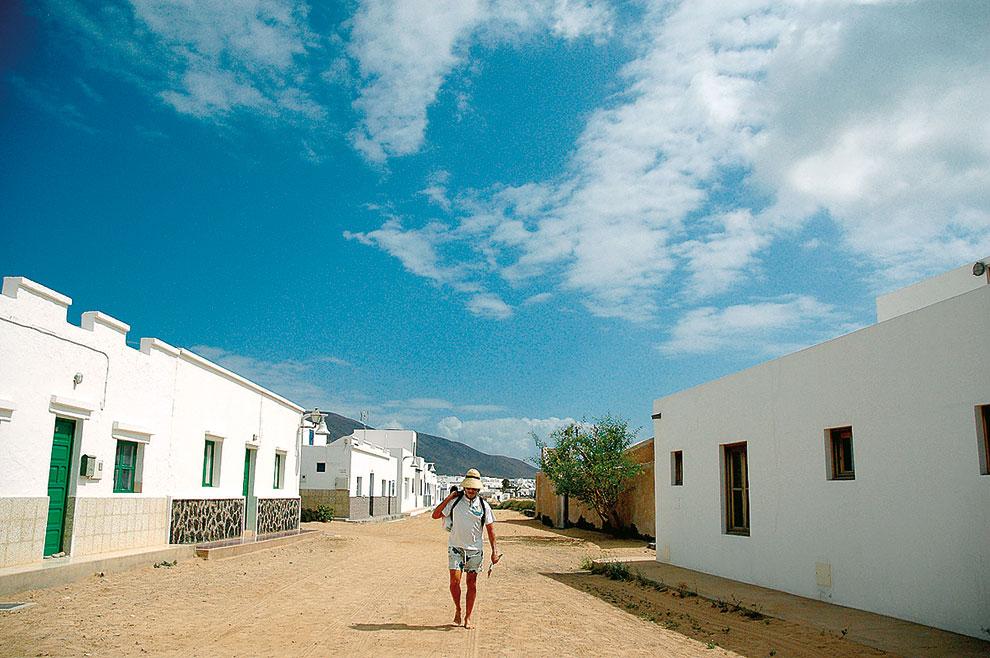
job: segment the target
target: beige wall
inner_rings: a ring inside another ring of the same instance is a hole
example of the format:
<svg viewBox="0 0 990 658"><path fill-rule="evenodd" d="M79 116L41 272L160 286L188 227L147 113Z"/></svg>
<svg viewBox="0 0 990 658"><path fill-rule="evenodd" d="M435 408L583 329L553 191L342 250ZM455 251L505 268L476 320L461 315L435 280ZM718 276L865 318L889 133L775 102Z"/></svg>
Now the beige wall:
<svg viewBox="0 0 990 658"><path fill-rule="evenodd" d="M131 497L81 498L69 497L69 513L66 518L65 537L71 537L71 554L78 556L150 546L165 546L168 542L168 526L169 522L168 499L164 497L158 498Z"/></svg>
<svg viewBox="0 0 990 658"><path fill-rule="evenodd" d="M653 439L649 439L629 448L626 453L644 468L642 472L632 480L628 488L619 497L616 508L618 516L627 530L635 526L636 533L655 537L655 485ZM563 527L562 518L562 497L555 495L552 484L542 471L537 473L536 482L536 518L548 517L555 527ZM602 527L598 514L572 497L568 502L568 524L575 525L581 519L597 528Z"/></svg>

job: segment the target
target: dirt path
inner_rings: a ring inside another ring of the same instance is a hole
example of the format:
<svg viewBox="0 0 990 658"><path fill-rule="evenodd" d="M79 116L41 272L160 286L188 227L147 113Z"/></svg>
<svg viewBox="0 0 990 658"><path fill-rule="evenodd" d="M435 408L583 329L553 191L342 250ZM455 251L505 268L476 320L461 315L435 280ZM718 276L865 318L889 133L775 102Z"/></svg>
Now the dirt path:
<svg viewBox="0 0 990 658"><path fill-rule="evenodd" d="M90 579L59 588L29 592L15 598L37 604L25 610L0 615L0 656L120 655L358 655L383 652L417 655L588 655L713 656L736 655L717 646L709 650L706 635L697 640L640 616L642 610L627 610L612 589L639 587L632 583L614 583L596 575L576 583L571 575L585 556L644 554L641 542L603 541L597 534L568 531L571 536L551 532L515 512L498 512L497 529L505 559L489 580L481 577L473 631L451 626L452 608L446 586L445 534L438 523L424 516L389 524L314 524L322 529L320 536L292 545L220 561L187 560L171 568L146 568ZM749 655L767 655L760 641L737 646ZM799 634L794 643L778 645L799 648L806 637ZM835 653L830 645L831 655L864 655L853 651Z"/></svg>

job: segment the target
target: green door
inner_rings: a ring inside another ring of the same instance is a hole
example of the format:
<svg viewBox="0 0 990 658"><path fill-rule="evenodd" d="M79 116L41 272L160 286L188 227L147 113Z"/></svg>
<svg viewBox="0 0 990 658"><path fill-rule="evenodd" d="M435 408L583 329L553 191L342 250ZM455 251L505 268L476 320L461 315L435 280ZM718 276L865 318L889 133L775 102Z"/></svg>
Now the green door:
<svg viewBox="0 0 990 658"><path fill-rule="evenodd" d="M251 457L251 449L245 449L244 471L243 476L242 495L246 498L249 492Z"/></svg>
<svg viewBox="0 0 990 658"><path fill-rule="evenodd" d="M70 473L70 464L72 453L72 441L75 429L75 421L57 418L55 424L50 464L48 490L49 502L48 515L45 538L44 555L49 555L61 552Z"/></svg>

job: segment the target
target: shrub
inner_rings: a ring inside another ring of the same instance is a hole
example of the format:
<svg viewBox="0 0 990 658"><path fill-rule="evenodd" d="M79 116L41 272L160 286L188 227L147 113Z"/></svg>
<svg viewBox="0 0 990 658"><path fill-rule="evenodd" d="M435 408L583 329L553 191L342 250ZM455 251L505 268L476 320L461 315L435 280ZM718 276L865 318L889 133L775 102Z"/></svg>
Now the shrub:
<svg viewBox="0 0 990 658"><path fill-rule="evenodd" d="M511 499L504 501L497 506L497 509L506 509L523 512L527 510L535 510L535 500L531 499Z"/></svg>
<svg viewBox="0 0 990 658"><path fill-rule="evenodd" d="M607 563L592 564L591 569L592 573L603 575L610 579L626 581L630 580L632 577L626 564L619 562L605 562Z"/></svg>
<svg viewBox="0 0 990 658"><path fill-rule="evenodd" d="M321 522L329 522L333 520L334 510L330 505L319 505L316 510L310 509L303 509L301 512L301 521L304 522L316 521Z"/></svg>

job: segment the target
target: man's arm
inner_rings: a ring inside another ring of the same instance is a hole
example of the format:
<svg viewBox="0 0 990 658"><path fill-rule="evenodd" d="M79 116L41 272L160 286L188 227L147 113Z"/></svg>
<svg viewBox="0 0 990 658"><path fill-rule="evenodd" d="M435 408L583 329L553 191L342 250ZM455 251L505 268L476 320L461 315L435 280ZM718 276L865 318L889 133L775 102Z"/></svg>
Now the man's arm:
<svg viewBox="0 0 990 658"><path fill-rule="evenodd" d="M491 560L493 564L499 562L499 556L496 545L496 540L493 523L486 524L488 535L489 543L491 547L491 554L492 552Z"/></svg>
<svg viewBox="0 0 990 658"><path fill-rule="evenodd" d="M456 492L455 493L451 493L442 501L439 504L432 512L432 519L439 519L443 517L443 511L445 506L454 498L458 495Z"/></svg>

